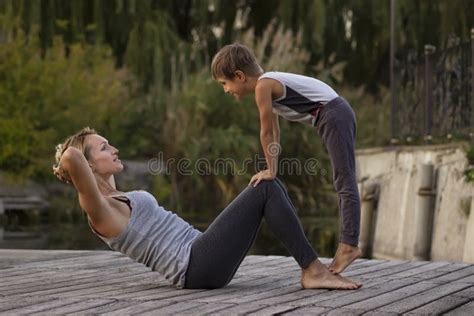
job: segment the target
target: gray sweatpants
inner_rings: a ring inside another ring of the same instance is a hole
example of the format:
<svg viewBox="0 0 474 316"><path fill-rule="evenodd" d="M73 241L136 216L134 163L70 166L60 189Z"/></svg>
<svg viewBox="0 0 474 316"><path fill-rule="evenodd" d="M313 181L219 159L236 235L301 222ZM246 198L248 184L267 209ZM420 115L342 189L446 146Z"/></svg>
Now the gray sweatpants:
<svg viewBox="0 0 474 316"><path fill-rule="evenodd" d="M339 196L340 230L340 241L354 246L358 245L360 225L360 200L356 178L355 155L355 146L356 124L355 115L352 109L346 100L341 97L337 97L329 102L320 110L316 125L317 132L322 137L331 160L333 175L334 186Z"/></svg>
<svg viewBox="0 0 474 316"><path fill-rule="evenodd" d="M185 280L185 288L221 288L230 282L245 256L254 241L262 220L264 218L272 231L290 252L301 267L305 268L318 257L305 236L294 207L279 179L269 181L262 181L257 187L249 186L245 189L227 206L202 235L195 239L191 248L191 254Z"/></svg>

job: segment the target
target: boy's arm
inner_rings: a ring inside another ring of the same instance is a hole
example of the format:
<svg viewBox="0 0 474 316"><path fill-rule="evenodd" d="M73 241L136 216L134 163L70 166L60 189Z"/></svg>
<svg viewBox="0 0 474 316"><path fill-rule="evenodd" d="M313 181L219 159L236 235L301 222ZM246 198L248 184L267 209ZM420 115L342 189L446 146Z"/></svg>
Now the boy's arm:
<svg viewBox="0 0 474 316"><path fill-rule="evenodd" d="M55 168L55 173L60 172L66 172L78 192L80 205L84 209L94 222L99 222L107 212L109 205L107 201L99 191L98 184L86 159L80 150L74 147L69 147L64 153L61 158L60 167Z"/></svg>
<svg viewBox="0 0 474 316"><path fill-rule="evenodd" d="M267 80L259 80L255 90L255 96L260 118L260 139L263 150L268 167L268 169L273 177L276 177L278 165L279 143L275 146L276 135L279 140L279 127L277 132L274 128L278 125L275 121L275 116L272 110L272 82Z"/></svg>
<svg viewBox="0 0 474 316"><path fill-rule="evenodd" d="M272 121L273 125L274 143L280 144L280 133L279 122L279 118L278 114L274 114L273 123Z"/></svg>

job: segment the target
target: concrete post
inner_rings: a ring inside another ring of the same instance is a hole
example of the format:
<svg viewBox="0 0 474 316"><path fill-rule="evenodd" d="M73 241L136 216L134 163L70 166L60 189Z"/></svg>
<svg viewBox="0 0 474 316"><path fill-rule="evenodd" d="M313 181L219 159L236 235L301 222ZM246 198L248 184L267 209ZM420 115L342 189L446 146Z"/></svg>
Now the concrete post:
<svg viewBox="0 0 474 316"><path fill-rule="evenodd" d="M4 204L2 199L0 197L0 242L3 241L4 231L3 223L5 219L4 220L5 213Z"/></svg>
<svg viewBox="0 0 474 316"><path fill-rule="evenodd" d="M429 260L430 256L433 222L433 198L435 194L433 190L434 185L434 166L431 164L422 164L420 168L420 186L419 188L415 211L415 226L414 230L415 234L414 247L414 260Z"/></svg>
<svg viewBox="0 0 474 316"><path fill-rule="evenodd" d="M463 255L463 262L470 263L474 263L474 248L472 245L472 240L474 240L474 198L471 197L470 209L468 218L466 226L466 231L464 248Z"/></svg>
<svg viewBox="0 0 474 316"><path fill-rule="evenodd" d="M370 258L372 251L373 235L374 225L374 221L378 196L378 190L377 185L374 184L363 187L361 203L361 228L359 240L359 246L362 252L362 256L366 258Z"/></svg>

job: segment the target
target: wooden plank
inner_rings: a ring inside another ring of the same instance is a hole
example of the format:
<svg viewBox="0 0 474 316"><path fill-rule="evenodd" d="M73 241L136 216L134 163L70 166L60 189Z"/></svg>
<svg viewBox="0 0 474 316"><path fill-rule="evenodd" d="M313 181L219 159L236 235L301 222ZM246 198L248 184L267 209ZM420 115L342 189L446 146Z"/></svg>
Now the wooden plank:
<svg viewBox="0 0 474 316"><path fill-rule="evenodd" d="M0 298L0 310L1 314L6 312L11 314L10 311L16 308L19 308L42 303L55 300L54 298L38 297L27 297L19 301L19 299L18 298L14 298L10 299Z"/></svg>
<svg viewBox="0 0 474 316"><path fill-rule="evenodd" d="M285 279L274 279L267 283L262 283L255 286L249 287L245 289L245 295L248 300L249 295L255 297L260 294L276 289L282 288L288 286L292 286L294 289L298 283L298 281L291 278ZM221 294L211 297L213 302L238 303L242 303L242 291L233 291L235 292ZM203 301L209 302L209 298L207 298ZM300 286L300 290L302 289Z"/></svg>
<svg viewBox="0 0 474 316"><path fill-rule="evenodd" d="M92 279L96 278L98 274L105 276L106 275L116 274L120 275L126 273L144 273L148 272L147 269L143 269L143 266L137 266L132 269L123 269L123 267L110 268L103 272L99 272L98 270L85 270L53 269L52 271L57 273L52 274L48 273L45 275L40 274L32 281L28 278L25 282L15 283L14 282L10 285L5 287L9 290L17 289L20 290L26 287L32 288L35 286L44 286L45 283L56 282L62 282L85 279L89 278Z"/></svg>
<svg viewBox="0 0 474 316"><path fill-rule="evenodd" d="M3 288L0 288L0 293L3 291L9 291L18 290L22 288L30 288L36 286L41 286L46 283L63 281L63 282L81 279L94 278L98 274L105 275L114 274L114 273L119 275L126 272L148 272L147 269L143 269L143 267L135 267L132 269L124 269L121 267L116 268L111 267L101 274L98 270L69 270L65 269L42 272L27 278L20 278L17 282L13 281L6 282Z"/></svg>
<svg viewBox="0 0 474 316"><path fill-rule="evenodd" d="M72 314L80 312L84 312L84 311L93 309L95 314L101 308L117 302L113 300L101 299L93 299L87 300L81 299L81 301L76 303L67 305L54 307L40 312L35 312L35 315L43 315L47 316L54 315L59 315Z"/></svg>
<svg viewBox="0 0 474 316"><path fill-rule="evenodd" d="M371 311L372 312L368 312L362 315L367 316L396 316L401 315L393 312L391 312L375 311L377 312Z"/></svg>
<svg viewBox="0 0 474 316"><path fill-rule="evenodd" d="M64 314L80 316L85 315L92 315L90 314L97 315L107 313L111 313L117 310L123 309L137 304L137 301L124 300L118 301L113 299L111 303L102 305L97 307L91 306L82 306L76 311L68 312L67 310L63 313L58 314ZM52 314L46 315L48 316Z"/></svg>
<svg viewBox="0 0 474 316"><path fill-rule="evenodd" d="M425 282L419 282L411 285L401 287L392 291L377 295L376 293L367 298L348 305L344 305L344 308L349 309L365 311L373 310L378 308L401 300L405 298L432 288L437 286L436 284Z"/></svg>
<svg viewBox="0 0 474 316"><path fill-rule="evenodd" d="M418 266L414 266L411 264L409 265L413 268L407 270L401 271L397 273L393 273L390 277L399 278L404 278L411 277L415 276L419 274L424 274L428 272L428 271L432 271L436 269L439 269L448 265L450 264L446 262L426 262L426 264L422 264Z"/></svg>
<svg viewBox="0 0 474 316"><path fill-rule="evenodd" d="M52 260L59 258L63 258L83 256L87 255L92 256L96 255L96 252L87 250L86 251L74 250L50 250L46 251L42 250L35 250L5 249L0 249L0 269L9 268L17 264L24 264L32 261L36 262Z"/></svg>
<svg viewBox="0 0 474 316"><path fill-rule="evenodd" d="M232 308L232 307L237 306L233 304L219 303L201 303L201 305L190 309L180 311L179 314L192 315L208 315L210 314L215 315L219 315L221 311ZM158 310L157 310L155 314L159 314L162 312Z"/></svg>
<svg viewBox="0 0 474 316"><path fill-rule="evenodd" d="M355 310L344 308L336 308L338 309L334 309L328 312L326 315L336 316L341 315L347 316L352 315L361 315L363 311Z"/></svg>
<svg viewBox="0 0 474 316"><path fill-rule="evenodd" d="M364 315L379 316L397 316L400 315L396 313L380 312L375 313L373 312L368 312L364 314L361 314L361 312L357 310L354 310L343 307L344 308L339 308L331 310L327 315L335 316L338 315L344 316L347 315Z"/></svg>
<svg viewBox="0 0 474 316"><path fill-rule="evenodd" d="M149 314L211 314L222 315L247 313L259 315L282 314L298 314L357 315L362 314L373 315L412 314L469 312L474 295L474 265L443 262L416 262L358 259L342 274L352 279L361 280L364 284L362 289L352 291L322 290L303 290L299 285L301 270L293 258L278 256L247 256L229 286L214 290L182 290L174 287L160 275L119 253L108 251L91 251L74 256L75 252L60 254L46 252L29 254L25 251L17 251L14 258L0 258L0 277L3 285L0 289L0 313L9 314L26 313L45 314L128 314L132 313ZM322 258L325 263L331 262L331 258Z"/></svg>
<svg viewBox="0 0 474 316"><path fill-rule="evenodd" d="M102 315L122 315L141 314L152 309L156 309L163 308L167 306L174 305L176 302L163 300L159 301L152 301L142 302L133 300L131 301L126 301L130 303L130 304L121 308L115 308L112 310L103 312Z"/></svg>
<svg viewBox="0 0 474 316"><path fill-rule="evenodd" d="M46 302L36 303L28 306L20 307L10 310L9 309L9 313L16 315L23 314L29 314L47 311L51 309L60 307L74 304L80 302L82 298L66 298L60 300L56 299L47 301Z"/></svg>
<svg viewBox="0 0 474 316"><path fill-rule="evenodd" d="M69 256L64 258L62 257L50 258L46 260L36 261L29 261L24 263L19 266L12 267L13 269L17 268L18 269L25 270L31 268L49 268L65 266L70 266L68 267L76 266L76 264L90 261L109 260L120 257L128 258L118 253L110 252L98 251L95 255L92 251L92 253L82 253L78 256Z"/></svg>
<svg viewBox="0 0 474 316"><path fill-rule="evenodd" d="M362 268L367 267L379 265L385 263L389 261L387 260L375 260L361 259L357 259L350 265L348 267L345 271L348 272Z"/></svg>
<svg viewBox="0 0 474 316"><path fill-rule="evenodd" d="M197 289L193 290L189 289L178 289L173 286L167 286L166 290L161 288L159 293L153 288L149 289L145 289L131 292L129 291L124 292L111 295L109 293L108 297L113 297L117 299L132 299L136 298L145 299L161 299L172 298L178 296L182 299L189 299L186 295L197 293L203 293L208 292L207 296L211 296L215 293L224 290L223 289L215 290ZM225 289L232 289L237 284L246 283L244 282L256 279L252 277L245 277L231 283L231 285L226 287Z"/></svg>
<svg viewBox="0 0 474 316"><path fill-rule="evenodd" d="M474 298L474 286L471 286L461 291L454 293L453 294L453 295L463 297L470 298Z"/></svg>
<svg viewBox="0 0 474 316"><path fill-rule="evenodd" d="M305 290L301 289L300 291L291 292L286 294L265 298L260 299L259 302L260 304L271 305L279 305L281 304L286 305L299 306L297 305L291 304L295 301L300 300L310 297L308 298L312 299L320 294L328 292L328 290L317 290L313 289L309 290Z"/></svg>
<svg viewBox="0 0 474 316"><path fill-rule="evenodd" d="M58 271L48 271L36 274L31 277L19 279L17 282L13 281L7 282L0 287L0 293L5 292L5 293L24 288L31 288L35 286L42 286L46 283L48 283L61 280L61 278L66 278L70 280L96 276L97 271L91 271L86 270L82 271L70 271L66 272Z"/></svg>
<svg viewBox="0 0 474 316"><path fill-rule="evenodd" d="M449 261L449 265L444 267L440 268L440 270L453 271L453 266L454 268L454 270L459 270L459 269L467 267L472 266L472 264L466 263L454 262L456 263L450 262Z"/></svg>
<svg viewBox="0 0 474 316"><path fill-rule="evenodd" d="M164 299L170 299L174 297L180 297L180 299L191 299L195 300L199 298L203 298L202 302L214 302L219 299L215 297L231 292L237 292L241 293L242 289L248 290L252 287L263 285L274 280L275 279L267 277L261 278L254 278L250 277L250 278L245 279L241 282L237 282L233 283L226 287L221 289L209 290L187 290L175 289L171 291L164 293L151 293L147 295L142 295L141 298L149 300Z"/></svg>
<svg viewBox="0 0 474 316"><path fill-rule="evenodd" d="M99 296L104 297L112 299L132 299L136 298L139 299L142 297L142 293L152 293L174 291L177 289L167 281L163 279L160 275L154 283L148 278L143 278L134 282L116 285L107 285L100 288L89 291L85 288L81 294L82 297L89 298L93 298Z"/></svg>
<svg viewBox="0 0 474 316"><path fill-rule="evenodd" d="M423 267L427 265L429 263L425 262L411 262L411 263L396 265L392 267L385 269L369 272L363 275L355 275L364 279L371 278L369 279L379 278L385 276L396 279L400 278L393 275L395 274L412 270L416 268ZM346 276L345 273L344 276Z"/></svg>
<svg viewBox="0 0 474 316"><path fill-rule="evenodd" d="M416 274L416 275L411 276L411 278L415 278L421 281L422 280L430 281L433 279L449 274L449 273L461 270L465 268L464 264L462 266L456 263L452 264L450 264L446 266L442 266L442 267Z"/></svg>
<svg viewBox="0 0 474 316"><path fill-rule="evenodd" d="M366 283L362 289L354 291L348 290L331 290L319 289L305 290L301 288L299 291L291 292L287 294L283 294L267 297L269 298L261 298L259 301L260 304L271 305L280 304L284 304L294 306L302 306L311 305L318 301L329 299L336 299L341 296L349 295L356 292L367 289L374 286L385 283L390 280L381 278L375 281L371 281Z"/></svg>
<svg viewBox="0 0 474 316"><path fill-rule="evenodd" d="M124 288L129 287L136 288L137 285L146 284L155 284L155 290L163 289L167 290L171 285L170 283L157 273L148 273L146 274L134 274L127 277L120 276L120 278L109 280L98 280L100 285L95 282L83 286L71 288L73 287L64 288L60 293L56 293L55 296L60 297L69 296L96 297L100 294L105 297L109 296L102 294L109 290L115 290L118 288Z"/></svg>
<svg viewBox="0 0 474 316"><path fill-rule="evenodd" d="M350 278L356 276L364 275L365 276L369 274L374 272L392 268L400 266L409 266L409 262L405 261L389 261L376 265L366 267L352 271L344 272L341 274L345 277Z"/></svg>
<svg viewBox="0 0 474 316"><path fill-rule="evenodd" d="M268 306L254 311L248 314L253 315L273 315L277 314L292 315L320 315L324 314L330 310L330 309L318 307L309 306L309 307L302 308L291 306L279 305L274 306Z"/></svg>
<svg viewBox="0 0 474 316"><path fill-rule="evenodd" d="M442 283L454 281L474 275L474 265L470 266L468 266L462 269L440 276L436 278L431 279L430 282L438 282Z"/></svg>
<svg viewBox="0 0 474 316"><path fill-rule="evenodd" d="M468 298L450 295L449 295L415 309L410 311L405 315L428 315L439 314L447 312L456 308L470 301L470 299Z"/></svg>
<svg viewBox="0 0 474 316"><path fill-rule="evenodd" d="M468 285L460 283L451 283L447 284L442 284L435 287L431 289L415 295L406 298L398 301L394 303L381 307L374 311L381 311L401 313L407 312L432 302L450 294L457 292L468 287Z"/></svg>
<svg viewBox="0 0 474 316"><path fill-rule="evenodd" d="M470 316L474 315L474 301L472 301L468 303L454 309L446 313L445 315L450 316Z"/></svg>
<svg viewBox="0 0 474 316"><path fill-rule="evenodd" d="M39 271L44 272L46 269L50 271L58 271L65 270L69 271L94 270L100 269L103 270L105 266L107 269L120 268L126 270L131 263L135 264L136 266L141 268L145 268L145 266L134 262L127 258L123 257L113 260L109 257L99 257L99 259L90 259L85 262L80 266L77 263L74 267L68 262L61 262L60 264L56 262L51 264L51 266L45 266ZM26 273L28 274L12 277L20 282L25 277L28 281L31 277L31 273ZM75 260L80 261L79 258ZM29 269L23 270L28 271ZM37 267L35 270L39 269Z"/></svg>
<svg viewBox="0 0 474 316"><path fill-rule="evenodd" d="M72 291L76 289L80 289L95 286L100 282L107 282L109 276L114 273L109 273L107 274L101 274L100 276L94 275L80 279L74 280L62 280L58 282L54 282L53 280L49 283L32 287L31 289L25 288L18 290L10 292L6 295L28 296L33 294L36 295L49 295L53 294L64 293L68 291ZM121 274L121 280L122 280L126 277L135 277L138 275L144 276L149 272L143 272L139 271L137 272L128 272ZM122 281L114 281L118 284Z"/></svg>
<svg viewBox="0 0 474 316"><path fill-rule="evenodd" d="M154 316L158 314L165 315L173 315L177 313L181 313L183 311L188 310L192 310L192 309L202 305L204 304L200 302L186 301L173 301L172 304L164 307L154 307L140 313L142 315L147 315Z"/></svg>
<svg viewBox="0 0 474 316"><path fill-rule="evenodd" d="M471 275L466 277L464 277L454 281L455 282L460 282L465 283L474 284L474 274Z"/></svg>
<svg viewBox="0 0 474 316"><path fill-rule="evenodd" d="M227 303L242 304L252 302L261 301L268 298L280 297L287 294L299 292L303 290L300 285L295 285L294 283L290 283L290 284L280 287L275 288L273 287L258 293L250 294L246 292L239 296L232 298L226 299L225 302Z"/></svg>
<svg viewBox="0 0 474 316"><path fill-rule="evenodd" d="M176 289L172 291L164 293L151 293L142 297L145 299L177 299L177 298L185 300L197 300L201 302L214 302L220 300L215 298L223 294L232 292L236 293L241 292L244 288L246 289L262 283L262 279L257 279L249 278L239 282L235 283L228 286L224 288L211 290L200 289L192 290L184 290Z"/></svg>
<svg viewBox="0 0 474 316"><path fill-rule="evenodd" d="M23 275L18 275L5 277L1 277L2 282L2 286L13 285L19 285L23 283L28 283L34 281L38 278L54 275L57 271L46 270L48 269L44 269L42 270L32 271Z"/></svg>
<svg viewBox="0 0 474 316"><path fill-rule="evenodd" d="M318 290L323 292L318 295L297 300L287 303L288 304L298 306L314 305L324 307L342 307L375 296L387 293L414 283L416 281L404 280L392 280L388 281L384 279L377 280L374 280L366 286L364 286L360 289L356 290Z"/></svg>
<svg viewBox="0 0 474 316"><path fill-rule="evenodd" d="M385 275L389 279L409 279L417 282L430 279L436 277L447 274L448 273L444 265L438 265L435 263L420 266L415 264L410 263L409 266L410 268L393 274Z"/></svg>
<svg viewBox="0 0 474 316"><path fill-rule="evenodd" d="M239 305L235 305L232 307L220 310L216 313L213 313L213 315L241 315L245 314L256 315L267 315L282 314L295 308L291 306L272 306L264 305L256 303L248 303L250 304Z"/></svg>

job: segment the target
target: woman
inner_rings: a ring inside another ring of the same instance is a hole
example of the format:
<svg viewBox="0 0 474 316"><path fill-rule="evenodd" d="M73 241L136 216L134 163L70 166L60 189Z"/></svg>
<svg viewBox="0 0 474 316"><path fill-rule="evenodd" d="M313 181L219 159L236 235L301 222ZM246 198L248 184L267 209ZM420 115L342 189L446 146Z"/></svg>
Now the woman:
<svg viewBox="0 0 474 316"><path fill-rule="evenodd" d="M301 281L302 288L355 289L361 285L337 275L333 275L318 259L315 252L307 241L288 195L279 180L265 181L256 187L250 186L243 190L215 220L203 234L175 214L166 210L160 206L152 195L144 191L119 192L115 186L114 175L122 171L123 166L118 157L119 151L92 129L84 128L61 144L57 146L56 164L53 168L54 173L60 180L73 184L78 193L80 205L87 214L91 229L111 248L118 251L164 275L169 281L181 288L219 288L228 285L253 242L261 222L264 217L274 233L284 244L302 268Z"/></svg>

